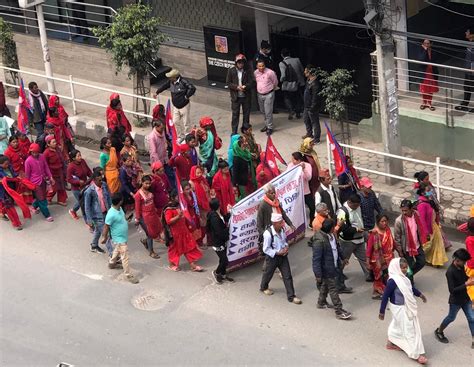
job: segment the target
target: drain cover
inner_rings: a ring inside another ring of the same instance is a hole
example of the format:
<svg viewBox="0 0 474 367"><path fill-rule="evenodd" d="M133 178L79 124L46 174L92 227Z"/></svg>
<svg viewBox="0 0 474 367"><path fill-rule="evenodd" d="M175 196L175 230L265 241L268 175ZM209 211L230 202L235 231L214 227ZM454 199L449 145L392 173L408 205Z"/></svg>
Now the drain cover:
<svg viewBox="0 0 474 367"><path fill-rule="evenodd" d="M171 300L164 297L155 292L144 292L132 298L131 302L134 307L140 310L149 311L153 311L158 310L166 306Z"/></svg>

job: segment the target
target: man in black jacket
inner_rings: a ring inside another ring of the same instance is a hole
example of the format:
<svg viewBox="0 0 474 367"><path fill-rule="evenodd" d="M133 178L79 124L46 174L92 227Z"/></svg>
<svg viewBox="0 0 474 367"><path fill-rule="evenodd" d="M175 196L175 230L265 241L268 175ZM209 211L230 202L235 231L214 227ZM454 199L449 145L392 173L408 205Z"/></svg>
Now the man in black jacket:
<svg viewBox="0 0 474 367"><path fill-rule="evenodd" d="M226 83L230 92L232 116L231 124L232 128L232 134L237 134L238 130L240 113L240 109L242 106L243 118L243 126L248 126L250 114L252 89L255 85L253 73L248 67L246 57L242 54L237 54L235 61L235 66L229 69L227 74Z"/></svg>
<svg viewBox="0 0 474 367"><path fill-rule="evenodd" d="M228 264L227 251L227 243L229 239L229 230L224 219L219 212L219 208L220 204L217 198L210 199L210 211L207 216L207 233L213 248L219 259L219 263L216 269L212 273L213 276L217 284L222 284L224 280L231 282L235 281L226 275L226 269Z"/></svg>
<svg viewBox="0 0 474 367"><path fill-rule="evenodd" d="M342 263L347 264L347 260L343 259L342 251L334 234L335 222L329 218L324 220L320 231L315 234L313 238L313 250L312 265L314 274L316 278L317 286L320 292L317 304L317 308L323 309L328 308L335 308L336 318L343 319L348 319L352 316L351 313L344 310L337 289L337 279L339 275L338 270ZM328 292L334 305L328 304L327 299Z"/></svg>
<svg viewBox="0 0 474 367"><path fill-rule="evenodd" d="M316 68L313 67L306 70L307 81L304 93L304 111L303 116L306 129L306 135L302 137L304 139L308 137L314 138L315 144L320 144L321 128L319 118L319 113L321 106L321 98L319 94L321 90L321 85L316 77Z"/></svg>
<svg viewBox="0 0 474 367"><path fill-rule="evenodd" d="M181 76L177 69L172 69L171 71L165 74L169 81L156 90L156 94L155 96L167 89L170 89L172 106L172 118L177 130L177 133L180 141L184 140L184 138L190 127L190 98L194 95L196 90L195 86Z"/></svg>
<svg viewBox="0 0 474 367"><path fill-rule="evenodd" d="M446 273L447 282L450 294L449 301L449 314L442 322L438 329L435 330L435 335L438 340L443 343L447 343L450 341L444 336L444 331L448 325L452 323L456 318L458 311L462 309L468 321L469 326L472 338L471 348L474 349L474 311L472 307L472 302L467 292L467 286L474 286L474 278L469 278L466 274L464 266L467 261L471 259L469 252L465 249L462 248L455 251L453 255L453 260Z"/></svg>
<svg viewBox="0 0 474 367"><path fill-rule="evenodd" d="M40 136L44 131L44 126L46 122L48 105L48 101L45 95L39 88L36 82L33 81L28 84L29 92L28 96L30 105L32 110L29 114L29 123L34 125L37 134L35 135Z"/></svg>

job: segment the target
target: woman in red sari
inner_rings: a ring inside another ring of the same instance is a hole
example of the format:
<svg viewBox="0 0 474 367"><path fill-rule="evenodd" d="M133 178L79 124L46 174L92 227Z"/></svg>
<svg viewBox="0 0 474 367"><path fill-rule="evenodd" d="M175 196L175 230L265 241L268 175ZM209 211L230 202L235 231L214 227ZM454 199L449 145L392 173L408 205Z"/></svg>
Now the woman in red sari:
<svg viewBox="0 0 474 367"><path fill-rule="evenodd" d="M170 201L165 208L163 212L162 221L164 227L166 243L168 249L169 269L173 271L179 271L181 270L179 266L180 257L184 255L189 263L192 271L199 272L203 271L203 268L196 264L195 262L201 258L202 254L197 245L188 228L184 214L180 207L177 190L173 190L170 194Z"/></svg>
<svg viewBox="0 0 474 367"><path fill-rule="evenodd" d="M191 186L196 196L199 210L201 233L202 231L201 241L204 239L206 232L207 215L210 210L209 202L211 197L215 196L214 190L211 190L207 181L203 174L204 172L202 166L194 166L191 168L190 179Z"/></svg>
<svg viewBox="0 0 474 367"><path fill-rule="evenodd" d="M142 177L141 183L141 188L134 194L135 208L135 225L141 225L147 237L146 240L141 240L142 243L149 252L149 256L157 260L160 256L154 252L153 245L153 240L159 238L162 231L162 228L159 215L153 201L153 194L150 190L152 182L151 176L147 175Z"/></svg>
<svg viewBox="0 0 474 367"><path fill-rule="evenodd" d="M171 186L165 172L163 165L160 161L153 162L151 167L152 171L152 181L150 190L154 196L154 203L160 217L162 213L163 209L169 201L169 191L171 190Z"/></svg>
<svg viewBox="0 0 474 367"><path fill-rule="evenodd" d="M70 150L73 146L73 136L71 130L68 125L68 115L64 109L64 107L59 103L59 99L56 95L52 95L49 100L48 109L48 115L47 122L54 125L54 133L59 150L61 151L66 162L69 160L68 154Z"/></svg>
<svg viewBox="0 0 474 367"><path fill-rule="evenodd" d="M432 111L434 111L436 107L432 106L432 102L433 94L439 92L438 81L438 70L437 66L421 64L421 75L420 79L422 79L420 86L420 92L422 96L422 104L420 105L420 109L428 108ZM428 63L436 63L436 60L433 61L433 57L430 40L425 39L422 44L422 48L419 59L420 61Z"/></svg>
<svg viewBox="0 0 474 367"><path fill-rule="evenodd" d="M132 129L131 125L126 116L122 108L119 94L115 93L110 96L110 103L106 110L106 119L108 131L108 134L112 141L113 145L118 153L120 153L123 147L122 139L124 135L129 135Z"/></svg>
<svg viewBox="0 0 474 367"><path fill-rule="evenodd" d="M202 245L202 238L203 240L201 225L200 226L201 221L200 219L199 210L195 193L194 193L190 183L187 181L182 181L181 185L183 192L184 199L189 213L193 223L187 223L189 229L193 237L196 241L199 247L203 246Z"/></svg>
<svg viewBox="0 0 474 367"><path fill-rule="evenodd" d="M20 145L20 141L16 135L9 138L9 147L5 150L4 155L8 157L12 166L14 171L18 174L19 177L23 179L25 176L25 161L28 156L28 152L25 153L24 149ZM23 185L19 185L18 192L22 195L24 200L28 205L32 204L34 200L32 191ZM24 144L24 148L29 148L29 141L27 137L28 144Z"/></svg>
<svg viewBox="0 0 474 367"><path fill-rule="evenodd" d="M214 190L216 197L219 201L221 214L225 216L229 214L231 209L235 204L235 200L234 191L230 175L229 164L224 160L220 159L218 163L218 170L213 178L212 185L212 189Z"/></svg>
<svg viewBox="0 0 474 367"><path fill-rule="evenodd" d="M260 162L256 168L256 172L257 188L261 188L262 187L272 180L272 179L276 177L265 161L265 151L264 151L260 153Z"/></svg>
<svg viewBox="0 0 474 367"><path fill-rule="evenodd" d="M374 275L373 290L372 299L381 299L383 294L388 277L388 267L390 262L394 257L394 249L396 248L394 241L388 222L388 217L383 214L378 214L376 217L376 226L369 234L366 252L368 269L372 271Z"/></svg>
<svg viewBox="0 0 474 367"><path fill-rule="evenodd" d="M67 196L65 184L66 182L66 166L62 154L58 148L56 140L54 136L50 135L45 138L47 145L47 147L44 152L43 155L47 163L55 183L52 186L52 190L47 192L47 199L50 204L53 198L57 193L57 203L62 206L67 206Z"/></svg>

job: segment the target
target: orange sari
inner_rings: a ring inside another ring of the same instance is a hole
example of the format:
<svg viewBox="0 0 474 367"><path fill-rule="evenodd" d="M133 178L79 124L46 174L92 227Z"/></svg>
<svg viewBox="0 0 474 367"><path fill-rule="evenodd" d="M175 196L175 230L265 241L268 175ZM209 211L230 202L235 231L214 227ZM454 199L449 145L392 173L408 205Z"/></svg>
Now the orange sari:
<svg viewBox="0 0 474 367"><path fill-rule="evenodd" d="M108 187L111 194L113 194L120 191L121 184L120 183L118 165L118 159L115 148L111 146L109 154L109 159L105 166L105 176Z"/></svg>

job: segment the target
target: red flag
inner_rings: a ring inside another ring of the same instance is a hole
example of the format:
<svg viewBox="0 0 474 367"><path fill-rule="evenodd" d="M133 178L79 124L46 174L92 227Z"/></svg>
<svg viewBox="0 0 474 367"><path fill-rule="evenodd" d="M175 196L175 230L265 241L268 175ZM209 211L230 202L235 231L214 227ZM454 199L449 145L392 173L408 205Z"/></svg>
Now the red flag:
<svg viewBox="0 0 474 367"><path fill-rule="evenodd" d="M342 149L337 141L333 135L330 129L326 123L325 124L327 131L327 137L329 141L334 161L336 175L338 176L347 171L348 171L347 163Z"/></svg>
<svg viewBox="0 0 474 367"><path fill-rule="evenodd" d="M267 141L266 148L265 152L270 152L273 156L273 157L278 159L282 164L287 165L287 164L281 155L276 148L272 141L271 136L268 136Z"/></svg>
<svg viewBox="0 0 474 367"><path fill-rule="evenodd" d="M177 133L176 128L173 122L172 117L171 111L170 100L168 100L166 108L165 117L166 129L168 133L171 137L172 143L172 154L173 156L177 155L180 151L179 149L179 145L177 139Z"/></svg>
<svg viewBox="0 0 474 367"><path fill-rule="evenodd" d="M180 207L183 212L184 217L189 221L189 222L194 223L194 222L189 212L186 199L185 199L183 190L180 182L181 182L177 171L175 169L175 177L177 185L178 193L178 197L180 205Z"/></svg>
<svg viewBox="0 0 474 367"><path fill-rule="evenodd" d="M25 134L27 133L28 129L28 113L33 111L26 96L24 88L23 80L21 78L20 80L19 98L18 102L19 104L18 111L17 124L18 130Z"/></svg>

